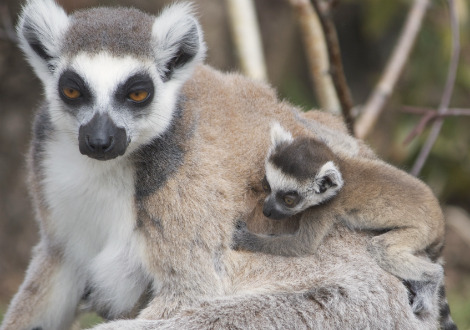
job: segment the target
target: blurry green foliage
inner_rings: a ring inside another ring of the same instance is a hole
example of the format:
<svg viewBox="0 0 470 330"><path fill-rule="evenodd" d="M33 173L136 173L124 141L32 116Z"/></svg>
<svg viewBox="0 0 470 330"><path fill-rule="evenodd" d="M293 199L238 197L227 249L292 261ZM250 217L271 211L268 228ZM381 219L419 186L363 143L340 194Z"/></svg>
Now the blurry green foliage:
<svg viewBox="0 0 470 330"><path fill-rule="evenodd" d="M86 313L82 315L81 315L78 322L79 322L81 330L82 329L87 329L92 327L103 322L103 319L100 317L95 313Z"/></svg>
<svg viewBox="0 0 470 330"><path fill-rule="evenodd" d="M451 314L454 321L460 330L470 330L470 296L462 295L462 292L466 292L459 289L455 289L447 293L449 305L451 309Z"/></svg>
<svg viewBox="0 0 470 330"><path fill-rule="evenodd" d="M404 11L409 1L398 0L392 1L368 0L363 1L364 7L364 16L363 14L364 22L363 29L365 33L369 38L378 39L382 37L385 31L389 28L392 23L393 25L399 13Z"/></svg>

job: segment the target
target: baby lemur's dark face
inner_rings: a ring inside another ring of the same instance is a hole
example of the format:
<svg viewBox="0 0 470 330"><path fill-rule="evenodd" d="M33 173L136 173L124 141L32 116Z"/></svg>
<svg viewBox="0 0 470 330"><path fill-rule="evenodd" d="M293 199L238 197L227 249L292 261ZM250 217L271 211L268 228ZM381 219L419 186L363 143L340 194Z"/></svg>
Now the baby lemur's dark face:
<svg viewBox="0 0 470 330"><path fill-rule="evenodd" d="M278 169L272 168L266 170L266 175L263 180L262 185L264 190L268 195L264 201L263 210L263 214L267 217L275 220L279 220L290 217L312 206L318 205L334 196L340 188L328 175L323 175L323 173L335 165L331 162L326 164L320 171L318 176L307 182L298 182L295 178L287 176Z"/></svg>
<svg viewBox="0 0 470 330"><path fill-rule="evenodd" d="M271 147L265 162L266 173L262 183L263 188L268 195L265 200L263 207L263 214L272 219L278 220L290 217L308 208L322 203L336 195L343 185L343 179L340 171L334 163L331 150L322 142L309 138L301 138L293 139L289 133L280 131L276 133L276 139Z"/></svg>

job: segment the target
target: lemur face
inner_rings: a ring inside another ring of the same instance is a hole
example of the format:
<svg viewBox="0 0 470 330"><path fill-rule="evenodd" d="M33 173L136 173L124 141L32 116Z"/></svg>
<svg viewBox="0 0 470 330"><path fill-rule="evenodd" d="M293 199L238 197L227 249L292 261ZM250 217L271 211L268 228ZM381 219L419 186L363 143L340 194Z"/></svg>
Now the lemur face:
<svg viewBox="0 0 470 330"><path fill-rule="evenodd" d="M294 215L312 206L318 205L328 200L337 194L342 185L341 179L338 175L339 171L332 161L324 164L309 180L300 180L283 172L283 170L268 162L266 165L266 175L263 181L263 189L269 194L265 200L263 207L263 214L267 217L277 220L283 219Z"/></svg>
<svg viewBox="0 0 470 330"><path fill-rule="evenodd" d="M56 87L48 91L48 97L53 105L51 109L51 116L58 127L67 128L78 142L79 149L82 154L98 160L108 160L124 154L129 146L131 150L148 141L148 139L164 132L171 119L171 104L165 105L165 87L156 70L153 62L149 60L145 61L135 59L129 56L123 57L117 57L104 51L97 54L81 53L64 63L58 66L56 76ZM163 95L157 95L156 91L160 91Z"/></svg>
<svg viewBox="0 0 470 330"><path fill-rule="evenodd" d="M312 139L301 138L293 139L290 133L286 131L276 123L271 130L272 144L265 162L265 168L266 174L262 184L264 190L268 193L263 206L263 212L266 217L279 220L292 216L310 207L323 203L336 195L343 185L343 180L340 171L332 159L330 150L322 143Z"/></svg>
<svg viewBox="0 0 470 330"><path fill-rule="evenodd" d="M18 26L20 44L37 74L43 82L51 121L56 131L65 134L83 155L99 160L109 160L129 153L165 133L171 123L177 104L179 89L190 76L195 65L203 60L205 52L201 29L193 16L191 7L186 4L177 4L168 8L157 18L132 8L95 8L76 12L69 16L53 0L37 0L28 6Z"/></svg>

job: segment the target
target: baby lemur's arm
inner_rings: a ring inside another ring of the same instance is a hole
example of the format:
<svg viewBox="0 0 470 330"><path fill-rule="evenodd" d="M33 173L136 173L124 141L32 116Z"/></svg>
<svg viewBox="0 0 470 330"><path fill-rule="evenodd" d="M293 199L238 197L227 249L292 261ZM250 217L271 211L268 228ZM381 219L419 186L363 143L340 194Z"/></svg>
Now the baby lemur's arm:
<svg viewBox="0 0 470 330"><path fill-rule="evenodd" d="M233 236L233 248L276 255L289 256L301 256L310 255L314 253L327 233L329 232L335 221L334 217L322 212L317 212L313 209L308 209L302 214L298 231L294 234L278 235L271 235L257 234L249 231L244 222L239 222Z"/></svg>

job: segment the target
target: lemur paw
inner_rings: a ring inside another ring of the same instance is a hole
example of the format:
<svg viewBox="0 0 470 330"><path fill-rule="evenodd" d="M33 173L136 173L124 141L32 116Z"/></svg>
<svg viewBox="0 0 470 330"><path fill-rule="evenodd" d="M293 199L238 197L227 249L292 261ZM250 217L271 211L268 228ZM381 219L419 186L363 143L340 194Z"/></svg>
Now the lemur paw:
<svg viewBox="0 0 470 330"><path fill-rule="evenodd" d="M244 243L249 232L247 226L245 222L241 220L238 220L236 224L235 229L233 234L231 248L234 250L238 250L242 249L244 245L243 243Z"/></svg>

